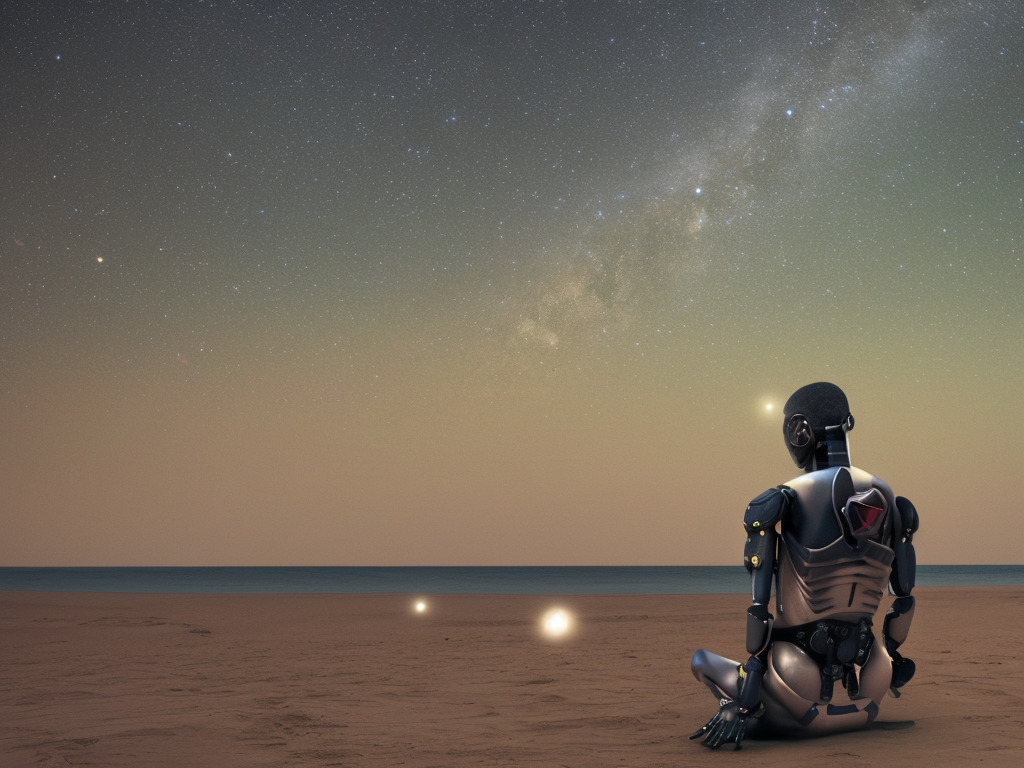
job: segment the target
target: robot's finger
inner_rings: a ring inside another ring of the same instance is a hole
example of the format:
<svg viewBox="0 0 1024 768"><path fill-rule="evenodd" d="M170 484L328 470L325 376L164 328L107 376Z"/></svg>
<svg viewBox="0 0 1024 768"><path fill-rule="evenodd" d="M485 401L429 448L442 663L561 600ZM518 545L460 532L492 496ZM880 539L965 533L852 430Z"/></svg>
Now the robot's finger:
<svg viewBox="0 0 1024 768"><path fill-rule="evenodd" d="M718 722L709 731L702 743L706 746L712 749L716 749L720 742L723 723Z"/></svg>
<svg viewBox="0 0 1024 768"><path fill-rule="evenodd" d="M707 738L709 731L717 724L720 719L720 713L716 713L714 717L689 737L692 740L703 737Z"/></svg>
<svg viewBox="0 0 1024 768"><path fill-rule="evenodd" d="M724 743L728 743L732 738L732 734L736 723L727 721L722 721L716 729L716 733L713 742L710 746L715 750Z"/></svg>
<svg viewBox="0 0 1024 768"><path fill-rule="evenodd" d="M738 727L735 739L735 750L741 749L741 744L745 735L745 722L740 720Z"/></svg>

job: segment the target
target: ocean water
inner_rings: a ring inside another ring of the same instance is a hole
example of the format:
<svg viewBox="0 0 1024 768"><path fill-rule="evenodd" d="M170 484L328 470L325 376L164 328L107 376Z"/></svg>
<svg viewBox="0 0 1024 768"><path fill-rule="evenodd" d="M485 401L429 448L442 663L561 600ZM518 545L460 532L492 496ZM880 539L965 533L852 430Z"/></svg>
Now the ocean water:
<svg viewBox="0 0 1024 768"><path fill-rule="evenodd" d="M742 566L670 566L568 567L80 567L60 568L0 567L0 590L161 593L278 594L335 593L458 594L666 594L747 593L750 579ZM919 565L917 586L961 586L1024 585L1024 565Z"/></svg>

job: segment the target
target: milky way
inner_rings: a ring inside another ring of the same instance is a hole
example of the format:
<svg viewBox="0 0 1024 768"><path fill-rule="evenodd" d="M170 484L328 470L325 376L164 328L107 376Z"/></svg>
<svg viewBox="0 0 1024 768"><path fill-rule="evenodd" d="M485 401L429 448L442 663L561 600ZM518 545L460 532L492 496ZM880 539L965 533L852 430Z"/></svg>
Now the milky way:
<svg viewBox="0 0 1024 768"><path fill-rule="evenodd" d="M750 497L792 475L769 405L810 380L833 379L849 392L858 422L852 457L912 498L935 532L920 550L930 562L1015 561L1011 547L980 535L960 548L956 509L1010 510L1021 383L1024 96L1021 87L1024 30L1017 2L638 2L272 3L6 4L0 51L5 142L0 161L0 334L5 514L13 520L2 559L30 564L155 563L692 563L735 561L735 519Z"/></svg>

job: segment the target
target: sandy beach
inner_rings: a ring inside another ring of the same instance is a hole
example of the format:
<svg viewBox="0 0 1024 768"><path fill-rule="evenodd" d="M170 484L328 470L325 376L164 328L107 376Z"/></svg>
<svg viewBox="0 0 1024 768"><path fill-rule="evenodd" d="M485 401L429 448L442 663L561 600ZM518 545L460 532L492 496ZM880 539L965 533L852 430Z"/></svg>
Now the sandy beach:
<svg viewBox="0 0 1024 768"><path fill-rule="evenodd" d="M424 596L428 610L417 614L408 595L167 595L0 592L0 766L246 766L567 766L573 768L706 765L851 766L1019 765L1024 756L1024 587L919 589L917 618L905 650L918 663L918 674L899 700L887 699L876 724L868 731L800 741L749 740L742 750L712 753L687 739L717 708L711 696L689 674L689 656L698 646L736 657L743 656L745 595L577 596ZM574 631L558 641L540 632L541 616L556 604L574 616Z"/></svg>

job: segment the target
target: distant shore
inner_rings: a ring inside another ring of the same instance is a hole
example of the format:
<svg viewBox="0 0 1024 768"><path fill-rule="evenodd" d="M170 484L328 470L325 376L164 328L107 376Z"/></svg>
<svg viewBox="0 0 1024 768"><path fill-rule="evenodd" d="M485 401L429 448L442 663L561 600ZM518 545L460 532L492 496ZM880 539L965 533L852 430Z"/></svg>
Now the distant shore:
<svg viewBox="0 0 1024 768"><path fill-rule="evenodd" d="M140 594L4 591L0 593L0 752L11 765L214 766L569 766L581 768L706 765L711 757L687 737L716 710L715 700L690 676L689 657L702 646L735 657L743 654L746 595L442 595L424 597L421 612L407 595L370 594L268 595ZM723 765L822 766L899 764L900 768L954 764L1017 765L1024 756L1024 586L918 588L918 610L905 650L919 669L900 700L886 699L877 723L867 731L802 741L750 740L737 755L730 750L715 756ZM542 618L553 606L562 608L567 634L554 640L543 633Z"/></svg>

